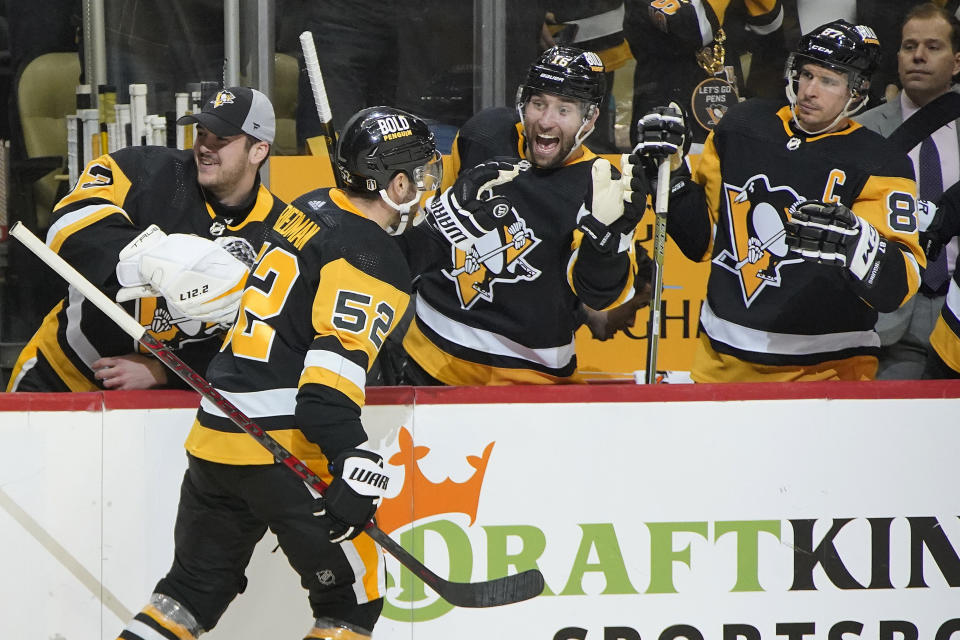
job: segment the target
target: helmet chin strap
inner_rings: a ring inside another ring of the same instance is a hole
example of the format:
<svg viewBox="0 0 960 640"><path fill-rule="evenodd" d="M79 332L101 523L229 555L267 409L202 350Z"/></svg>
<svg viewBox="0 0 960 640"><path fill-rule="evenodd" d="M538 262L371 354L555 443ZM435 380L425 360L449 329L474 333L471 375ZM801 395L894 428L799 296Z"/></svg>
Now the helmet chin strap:
<svg viewBox="0 0 960 640"><path fill-rule="evenodd" d="M563 160L564 164L582 144L587 137L588 137L595 131L596 127L592 126L587 130L585 130L589 123L588 122L593 112L591 109L586 117L574 137L574 144L572 145L570 150ZM597 108L592 105L591 106L592 109Z"/></svg>
<svg viewBox="0 0 960 640"><path fill-rule="evenodd" d="M400 214L400 218L398 222L395 226L390 227L387 231L389 235L394 236L401 235L409 225L411 216L410 213L413 206L419 202L421 191L418 189L412 199L406 202L398 204L393 201L387 193L386 189L381 189L379 192L380 197L387 205Z"/></svg>

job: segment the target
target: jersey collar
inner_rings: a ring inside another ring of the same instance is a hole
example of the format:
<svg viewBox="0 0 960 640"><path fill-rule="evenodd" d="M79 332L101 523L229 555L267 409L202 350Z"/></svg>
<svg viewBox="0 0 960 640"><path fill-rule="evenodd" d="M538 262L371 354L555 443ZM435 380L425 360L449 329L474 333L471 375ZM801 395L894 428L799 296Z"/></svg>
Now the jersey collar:
<svg viewBox="0 0 960 640"><path fill-rule="evenodd" d="M802 138L808 142L811 142L832 136L848 135L862 126L857 122L848 117L845 126L838 130L810 136L801 130L794 131L791 125L793 117L792 112L789 105L785 105L777 111L776 115L781 121L788 137Z"/></svg>
<svg viewBox="0 0 960 640"><path fill-rule="evenodd" d="M525 133L521 122L517 122L515 125L518 135L517 150L518 155L521 159L528 160L525 151L526 146L525 141ZM581 143L581 148L583 152L580 156L574 159L567 160L562 166L567 166L582 162L586 162L592 160L598 156L586 146Z"/></svg>

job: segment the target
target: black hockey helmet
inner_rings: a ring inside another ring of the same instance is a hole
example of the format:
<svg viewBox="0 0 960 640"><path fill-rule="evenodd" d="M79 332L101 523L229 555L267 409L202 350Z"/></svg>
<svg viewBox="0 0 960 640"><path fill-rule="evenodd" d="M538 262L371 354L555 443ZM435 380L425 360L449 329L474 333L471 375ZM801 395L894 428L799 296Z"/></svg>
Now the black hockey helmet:
<svg viewBox="0 0 960 640"><path fill-rule="evenodd" d="M863 25L854 25L844 20L839 19L821 26L801 37L797 49L788 59L786 73L788 82L794 80L803 65L811 62L841 73L847 73L851 90L858 95L863 95L865 86L877 68L881 53L880 43L875 33L870 27Z"/></svg>
<svg viewBox="0 0 960 640"><path fill-rule="evenodd" d="M603 63L597 54L591 51L585 51L574 47L557 45L543 52L538 60L529 68L526 80L518 89L517 98L517 106L521 110L534 92L545 92L583 101L598 107L606 94L606 77Z"/></svg>
<svg viewBox="0 0 960 640"><path fill-rule="evenodd" d="M353 190L366 193L377 193L384 189L399 171L405 172L421 191L439 188L441 160L436 148L434 135L420 118L396 108L385 106L377 106L364 109L355 114L344 126L338 140L336 154L336 169L343 184Z"/></svg>

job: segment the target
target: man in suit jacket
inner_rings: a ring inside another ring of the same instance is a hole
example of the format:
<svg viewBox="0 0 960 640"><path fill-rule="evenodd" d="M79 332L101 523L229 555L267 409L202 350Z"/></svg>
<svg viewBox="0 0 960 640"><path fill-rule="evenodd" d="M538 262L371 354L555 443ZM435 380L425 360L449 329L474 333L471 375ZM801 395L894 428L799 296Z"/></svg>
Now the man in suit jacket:
<svg viewBox="0 0 960 640"><path fill-rule="evenodd" d="M929 102L951 90L953 76L960 72L960 24L954 16L931 2L917 6L908 13L902 26L900 48L898 54L898 73L903 90L897 97L861 115L857 120L866 127L888 137L907 119ZM935 289L923 284L919 293L893 313L881 314L876 326L882 346L877 379L920 379L923 370L931 333L944 303L949 277L943 284ZM960 120L955 120L938 129L931 136L939 153L942 190L948 188L960 178ZM920 144L909 152L918 180L918 192L923 200L927 186L919 169ZM955 239L946 248L948 271L952 273L957 255L957 243ZM925 229L925 221L921 221L920 230Z"/></svg>

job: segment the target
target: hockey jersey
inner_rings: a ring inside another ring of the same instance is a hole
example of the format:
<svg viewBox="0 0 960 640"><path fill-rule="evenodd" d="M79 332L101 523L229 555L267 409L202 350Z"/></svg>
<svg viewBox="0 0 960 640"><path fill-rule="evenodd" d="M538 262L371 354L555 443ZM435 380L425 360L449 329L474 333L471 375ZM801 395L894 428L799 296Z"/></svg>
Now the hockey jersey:
<svg viewBox="0 0 960 640"><path fill-rule="evenodd" d="M229 251L251 263L265 233L264 222L280 213L286 205L258 183L248 202L232 208L208 201L197 181L197 171L192 152L158 147L130 147L95 159L86 166L75 187L55 206L46 243L112 299L120 289L115 273L119 251L149 225L156 224L167 233L193 234L207 238L225 237ZM42 375L48 391L93 391L101 388L90 366L96 359L146 351L71 287L66 296L47 316L18 359L7 390L15 390L24 376ZM175 316L167 308L164 298L145 298L121 304L125 309L201 374L223 339L223 329L214 324ZM180 382L171 374L172 385Z"/></svg>
<svg viewBox="0 0 960 640"><path fill-rule="evenodd" d="M453 246L447 249L449 258L443 268L429 269L419 275L414 319L402 343L408 354L431 376L449 385L577 382L574 333L578 325L575 315L578 300L598 310L623 303L632 295L635 261L632 242L627 252L606 256L595 252L576 227L578 214L590 186L592 165L598 157L585 148L582 157L556 169L526 168L513 180L494 189L509 199L517 217L477 242L470 256ZM452 183L461 167L471 167L495 157L524 158L523 133L515 110L493 109L476 114L460 131L454 145L450 171L445 169L444 184ZM422 272L416 265L423 252L413 251L409 261L416 275ZM418 236L430 233L425 224L412 229L414 245ZM468 260L481 264L479 269L471 270Z"/></svg>
<svg viewBox="0 0 960 640"><path fill-rule="evenodd" d="M680 246L689 257L712 261L706 296L700 315L701 345L692 368L692 377L698 382L762 379L779 380L840 377L869 378L875 373L879 339L874 329L878 310L893 310L915 293L919 284L919 267L926 264L917 240L916 189L910 161L880 136L852 122L837 132L808 136L794 129L790 107L763 100L750 100L732 107L708 139L692 178L704 187L708 212L671 208L671 226L709 226L714 234L699 257L688 247ZM875 227L889 242L876 285L868 290L842 268L806 262L788 250L783 236L791 207L804 199L842 203Z"/></svg>
<svg viewBox="0 0 960 640"><path fill-rule="evenodd" d="M625 16L623 25L635 57L641 60L650 57L688 56L693 52L712 43L723 24L732 0L694 0L688 4L666 0L627 0ZM745 29L759 35L766 35L780 28L783 21L783 9L781 0L743 0L747 15Z"/></svg>
<svg viewBox="0 0 960 640"><path fill-rule="evenodd" d="M563 37L564 30L557 37L557 44L570 44L581 49L595 52L602 59L606 72L611 72L623 66L632 57L623 35L624 9L624 0L555 0L550 7L557 22L564 27L573 31L572 39Z"/></svg>
<svg viewBox="0 0 960 640"><path fill-rule="evenodd" d="M392 239L374 222L357 210L339 189L319 189L301 197L275 220L247 281L237 320L207 371L208 381L224 396L309 467L324 476L328 459L367 440L359 416L364 403L366 375L386 338L403 315L409 302L410 274L402 253ZM236 426L215 404L203 399L185 447L195 457L226 464L270 464L272 455Z"/></svg>

